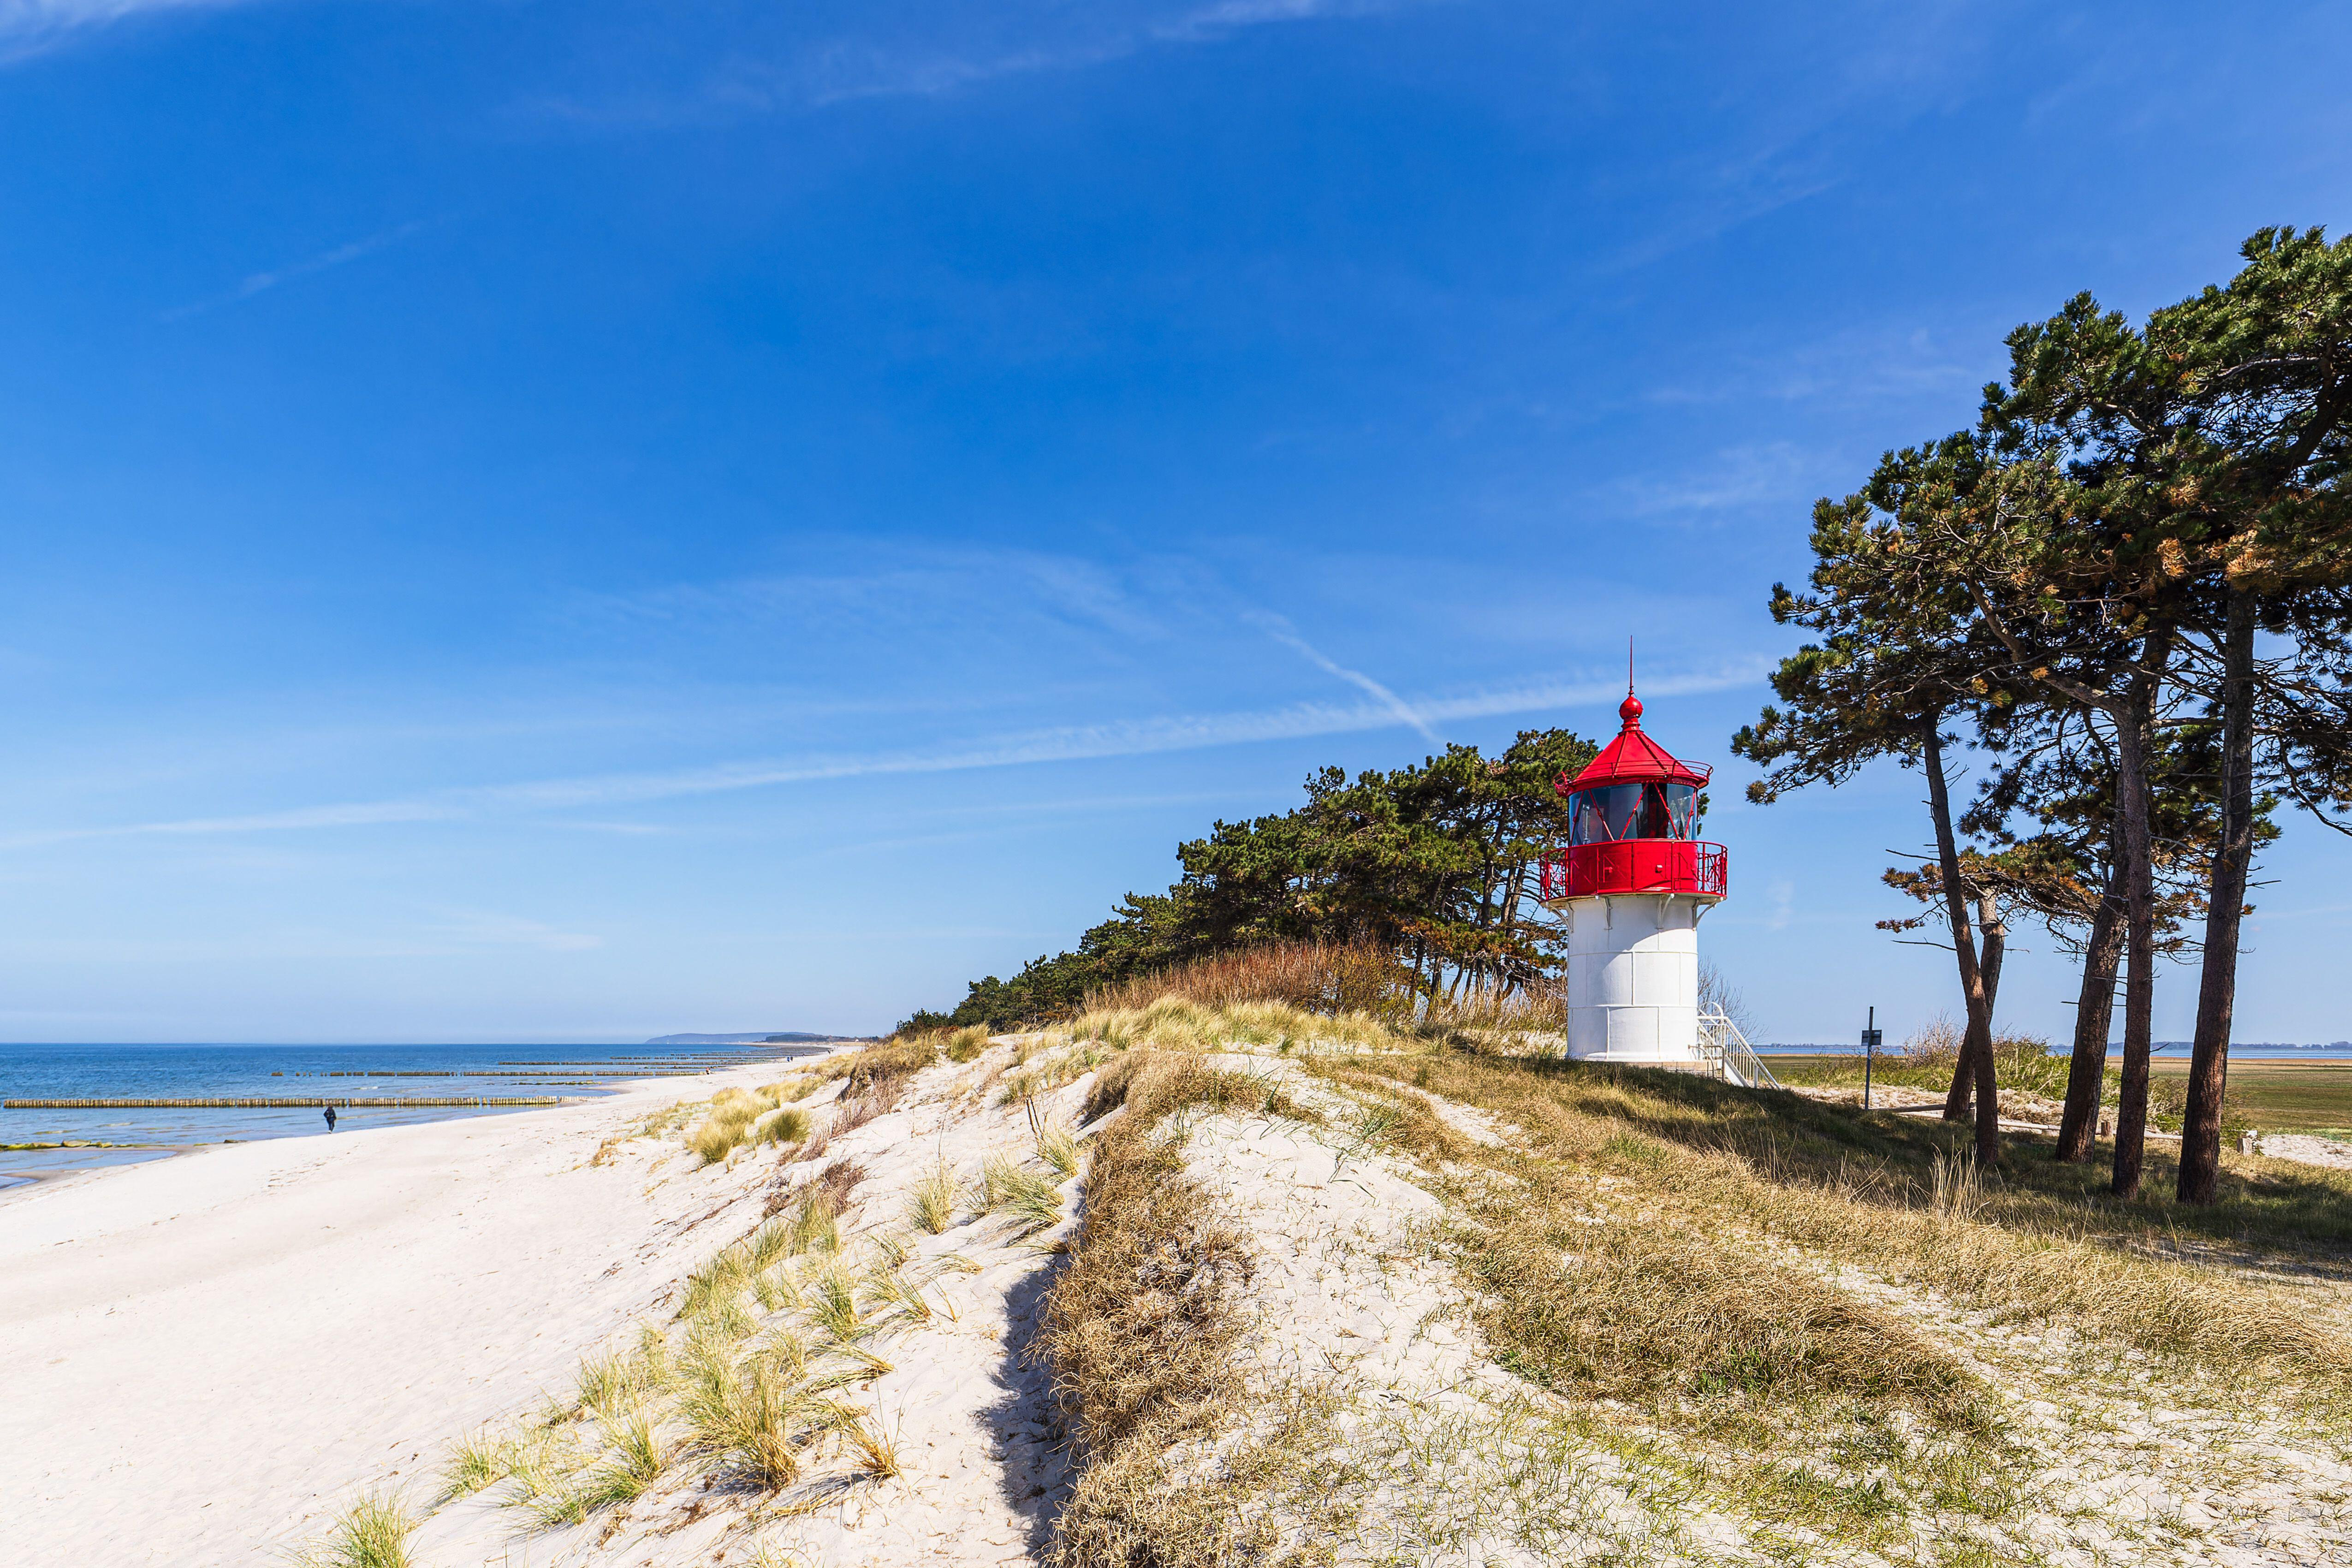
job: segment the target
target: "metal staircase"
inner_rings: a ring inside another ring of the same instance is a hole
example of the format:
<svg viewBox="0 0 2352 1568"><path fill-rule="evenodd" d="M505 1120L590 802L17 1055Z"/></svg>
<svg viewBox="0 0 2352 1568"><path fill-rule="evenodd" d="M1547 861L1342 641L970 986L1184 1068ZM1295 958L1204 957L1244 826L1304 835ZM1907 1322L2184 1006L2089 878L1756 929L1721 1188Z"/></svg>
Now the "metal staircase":
<svg viewBox="0 0 2352 1568"><path fill-rule="evenodd" d="M1736 1026L1720 1012L1702 1012L1698 1018L1698 1053L1722 1079L1749 1088L1781 1087Z"/></svg>

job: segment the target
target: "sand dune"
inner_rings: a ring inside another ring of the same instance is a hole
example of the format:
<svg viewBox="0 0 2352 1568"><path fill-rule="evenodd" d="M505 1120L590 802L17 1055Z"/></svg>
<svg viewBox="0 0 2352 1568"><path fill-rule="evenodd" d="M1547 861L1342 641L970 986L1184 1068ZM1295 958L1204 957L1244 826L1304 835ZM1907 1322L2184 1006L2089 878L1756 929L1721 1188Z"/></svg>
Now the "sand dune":
<svg viewBox="0 0 2352 1568"><path fill-rule="evenodd" d="M72 1179L0 1200L0 1353L12 1372L9 1398L0 1404L0 1493L10 1499L7 1558L24 1563L214 1564L259 1562L357 1479L412 1478L436 1466L449 1435L568 1382L583 1346L623 1326L722 1240L697 1223L756 1187L751 1170L649 1184L642 1168L587 1165L600 1141L672 1101L778 1075L769 1065L632 1090L595 1103L534 1112L241 1145Z"/></svg>

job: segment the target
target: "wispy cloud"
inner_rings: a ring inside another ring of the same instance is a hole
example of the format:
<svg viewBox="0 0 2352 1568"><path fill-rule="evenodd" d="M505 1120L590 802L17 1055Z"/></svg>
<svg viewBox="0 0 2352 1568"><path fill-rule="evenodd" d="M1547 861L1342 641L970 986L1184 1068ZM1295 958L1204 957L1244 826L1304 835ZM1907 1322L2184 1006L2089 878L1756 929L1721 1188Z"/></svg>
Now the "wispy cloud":
<svg viewBox="0 0 2352 1568"><path fill-rule="evenodd" d="M1444 742L1421 714L1391 689L1363 672L1339 665L1305 640L1286 618L1266 613L1254 613L1251 617L1275 640L1297 651L1316 667L1365 691L1386 708L1396 719L1416 730L1433 745L1443 747Z"/></svg>
<svg viewBox="0 0 2352 1568"><path fill-rule="evenodd" d="M1907 324L1898 329L1852 329L1818 342L1797 344L1775 343L1760 353L1709 364L1706 374L1665 382L1643 395L1648 402L1671 405L1740 404L1764 398L1791 402L1884 403L1893 399L1967 396L2006 368L1998 350L1998 328L1990 336L1995 352L1961 353L1947 341L1960 334L1958 328L1940 332Z"/></svg>
<svg viewBox="0 0 2352 1568"><path fill-rule="evenodd" d="M444 220L438 217L411 221L361 239L343 244L304 259L272 269L249 274L235 288L218 295L161 312L158 320L173 321L246 300L293 280L338 268L402 242Z"/></svg>
<svg viewBox="0 0 2352 1568"><path fill-rule="evenodd" d="M77 32L145 13L170 10L216 9L244 3L247 0L0 0L0 62L21 58L52 47Z"/></svg>
<svg viewBox="0 0 2352 1568"><path fill-rule="evenodd" d="M1372 15L1398 9L1412 0L1223 0L1215 4L1190 8L1166 19L1129 25L1088 40L960 56L950 54L908 58L879 53L866 56L862 71L811 94L812 106L871 97L937 94L970 87L994 79L1049 71L1083 69L1125 58L1156 46L1209 43L1256 26ZM847 63L844 57L834 56L835 66Z"/></svg>
<svg viewBox="0 0 2352 1568"><path fill-rule="evenodd" d="M1615 488L1633 514L1645 516L1706 515L1773 502L1804 502L1808 474L1817 467L1811 457L1788 442L1727 447L1704 468L1659 478L1627 480Z"/></svg>
<svg viewBox="0 0 2352 1568"><path fill-rule="evenodd" d="M837 554L846 559L839 570L809 570L709 584L688 583L627 594L576 593L567 600L563 612L570 620L675 626L686 630L783 622L875 627L937 627L946 616L1000 625L1012 613L1045 616L1107 631L1125 639L1148 639L1166 635L1155 602L1168 598L1169 584L1154 581L1141 593L1117 570L1077 556L1035 550L895 546L865 540L809 536L801 542L803 552Z"/></svg>
<svg viewBox="0 0 2352 1568"><path fill-rule="evenodd" d="M740 762L664 773L622 773L453 789L403 799L318 805L281 811L25 833L0 839L0 849L23 848L66 841L135 836L209 836L440 822L627 805L853 778L940 773L1170 752L1382 730L1404 724L1432 734L1436 724L1616 701L1621 689L1614 677L1537 681L1408 701L1393 693L1357 705L1310 703L1219 714L1167 716L1028 731L936 749ZM1769 661L1751 658L1697 670L1645 679L1644 691L1664 695L1723 690L1761 680Z"/></svg>
<svg viewBox="0 0 2352 1568"><path fill-rule="evenodd" d="M1006 79L1098 68L1157 48L1204 46L1259 27L1374 16L1441 2L1437 0L1231 0L1171 5L1146 0L1141 4L1045 8L1042 28L1023 10L975 7L964 14L963 37L905 42L854 35L786 44L765 54L737 45L722 68L687 93L645 96L621 101L568 99L542 100L542 110L571 119L658 121L718 114L818 109L878 99L943 96Z"/></svg>

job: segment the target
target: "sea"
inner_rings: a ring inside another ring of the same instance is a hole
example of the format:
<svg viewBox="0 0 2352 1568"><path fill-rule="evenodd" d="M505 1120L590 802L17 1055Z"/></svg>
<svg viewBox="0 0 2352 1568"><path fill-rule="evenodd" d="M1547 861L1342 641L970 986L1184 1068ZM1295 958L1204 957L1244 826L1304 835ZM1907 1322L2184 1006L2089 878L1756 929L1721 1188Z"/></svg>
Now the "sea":
<svg viewBox="0 0 2352 1568"><path fill-rule="evenodd" d="M469 1045L0 1044L0 1100L63 1100L592 1098L610 1093L617 1080L669 1073L685 1074L823 1052L822 1045L656 1044L637 1046ZM101 1167L159 1159L205 1144L329 1134L321 1108L147 1107L55 1109L0 1106L0 1190ZM502 1113L530 1107L337 1107L336 1135L378 1127Z"/></svg>

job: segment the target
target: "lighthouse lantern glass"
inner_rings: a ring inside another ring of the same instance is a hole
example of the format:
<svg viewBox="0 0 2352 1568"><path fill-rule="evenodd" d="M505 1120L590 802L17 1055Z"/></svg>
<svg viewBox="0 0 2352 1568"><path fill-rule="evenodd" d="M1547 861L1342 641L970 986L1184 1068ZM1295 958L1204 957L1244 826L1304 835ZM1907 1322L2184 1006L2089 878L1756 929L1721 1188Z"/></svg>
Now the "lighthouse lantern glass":
<svg viewBox="0 0 2352 1568"><path fill-rule="evenodd" d="M1609 785L1584 790L1571 797L1570 844L1580 845L1633 839L1693 839L1697 835L1697 790L1694 785L1667 782L1646 782Z"/></svg>

